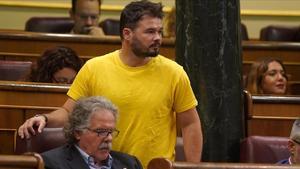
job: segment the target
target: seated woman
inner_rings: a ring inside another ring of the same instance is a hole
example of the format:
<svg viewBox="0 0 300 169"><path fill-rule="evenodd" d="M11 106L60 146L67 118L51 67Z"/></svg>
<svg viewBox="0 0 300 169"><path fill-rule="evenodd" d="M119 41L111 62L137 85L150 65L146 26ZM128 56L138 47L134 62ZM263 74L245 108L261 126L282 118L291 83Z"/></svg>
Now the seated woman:
<svg viewBox="0 0 300 169"><path fill-rule="evenodd" d="M285 68L283 64L280 60L273 58L266 58L266 59L253 63L249 72L247 76L246 83L246 90L247 90L252 94L270 94L279 95L286 94L287 90L287 82L288 78L287 77Z"/></svg>
<svg viewBox="0 0 300 169"><path fill-rule="evenodd" d="M28 81L36 82L57 83L71 84L73 81L76 75L82 66L83 62L82 61L78 56L75 51L74 52L71 48L59 46L51 49L46 50L42 55L37 62L36 66L33 67L30 74L28 78Z"/></svg>

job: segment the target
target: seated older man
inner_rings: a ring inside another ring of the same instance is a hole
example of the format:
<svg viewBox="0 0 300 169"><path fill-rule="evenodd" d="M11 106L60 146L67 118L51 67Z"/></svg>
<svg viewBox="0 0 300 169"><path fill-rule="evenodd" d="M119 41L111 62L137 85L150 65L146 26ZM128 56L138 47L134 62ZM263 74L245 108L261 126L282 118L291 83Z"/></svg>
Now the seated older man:
<svg viewBox="0 0 300 169"><path fill-rule="evenodd" d="M71 32L71 33L76 34L86 34L96 36L104 36L104 33L101 27L98 26L99 19L100 13L101 0L72 0L72 8L70 11L70 16L74 21L74 26Z"/></svg>
<svg viewBox="0 0 300 169"><path fill-rule="evenodd" d="M299 165L300 163L300 119L297 119L293 124L293 126L290 134L290 138L288 142L288 148L290 153L290 157L287 159L282 160L277 163L280 164L287 164L291 165L295 164Z"/></svg>
<svg viewBox="0 0 300 169"><path fill-rule="evenodd" d="M67 144L52 150L42 153L42 156L44 160L46 169L120 169L142 169L142 166L137 158L120 152L111 151L111 145L113 137L117 137L119 132L115 127L117 115L117 108L109 101L102 97L98 96L81 99L77 102L74 111L70 115L67 123L64 128L65 135L67 139Z"/></svg>

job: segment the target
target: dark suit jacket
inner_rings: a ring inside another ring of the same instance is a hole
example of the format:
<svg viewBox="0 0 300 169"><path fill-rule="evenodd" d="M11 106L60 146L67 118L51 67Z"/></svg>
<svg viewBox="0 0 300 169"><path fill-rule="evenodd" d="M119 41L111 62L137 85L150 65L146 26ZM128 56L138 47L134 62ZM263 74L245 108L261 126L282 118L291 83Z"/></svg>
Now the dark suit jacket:
<svg viewBox="0 0 300 169"><path fill-rule="evenodd" d="M43 153L41 155L44 161L45 165L45 169L89 169L89 167L86 163L82 157L80 153L75 146L71 145L66 145L59 147ZM112 169L142 169L141 163L139 161L136 157L126 154L120 152L112 151L111 150L110 154L113 158Z"/></svg>

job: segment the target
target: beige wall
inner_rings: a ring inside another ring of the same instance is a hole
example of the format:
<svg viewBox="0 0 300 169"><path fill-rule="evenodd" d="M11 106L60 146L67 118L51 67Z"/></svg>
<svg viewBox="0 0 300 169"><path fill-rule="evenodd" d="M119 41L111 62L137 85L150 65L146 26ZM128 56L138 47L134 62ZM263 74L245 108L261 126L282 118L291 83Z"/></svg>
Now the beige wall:
<svg viewBox="0 0 300 169"><path fill-rule="evenodd" d="M261 28L270 25L277 25L296 26L300 26L300 0L241 0L241 17L242 21L247 27L250 38L259 38L259 33Z"/></svg>
<svg viewBox="0 0 300 169"><path fill-rule="evenodd" d="M250 38L255 39L259 38L259 32L262 27L273 24L276 25L284 25L291 26L300 25L300 0L241 0L241 17L242 21L247 27ZM70 6L71 0L4 0L0 0L0 29L24 29L25 21L32 16L68 16L68 10ZM131 0L103 0L101 20L107 18L119 18L120 10ZM156 2L162 2L165 7L165 11L169 11L171 7L175 5L175 0L152 0Z"/></svg>

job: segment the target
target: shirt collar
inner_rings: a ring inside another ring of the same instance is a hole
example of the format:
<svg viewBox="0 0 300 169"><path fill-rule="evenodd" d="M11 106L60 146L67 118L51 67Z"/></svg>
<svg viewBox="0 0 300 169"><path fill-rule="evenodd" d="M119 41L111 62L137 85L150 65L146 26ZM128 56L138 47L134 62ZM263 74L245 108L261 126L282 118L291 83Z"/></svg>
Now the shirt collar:
<svg viewBox="0 0 300 169"><path fill-rule="evenodd" d="M85 152L77 145L74 146L78 149L78 150L86 163L88 164L91 169L94 169L95 168L94 165L92 166L91 167L90 162L93 162L94 164L94 158L91 156L90 156ZM98 168L100 169L111 169L113 160L112 155L111 157L110 153L108 159L102 161L102 165L104 165Z"/></svg>

